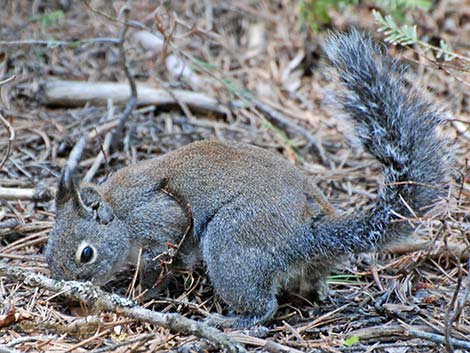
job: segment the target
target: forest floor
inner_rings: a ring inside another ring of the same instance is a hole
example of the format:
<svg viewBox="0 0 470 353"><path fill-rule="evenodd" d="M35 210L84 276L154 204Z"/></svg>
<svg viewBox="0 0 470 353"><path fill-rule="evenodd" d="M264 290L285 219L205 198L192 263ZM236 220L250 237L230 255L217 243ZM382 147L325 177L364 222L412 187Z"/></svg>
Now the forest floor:
<svg viewBox="0 0 470 353"><path fill-rule="evenodd" d="M129 26L123 26L123 1L75 1L67 11L55 6L54 1L0 0L0 81L16 76L0 87L0 172L0 264L47 276L51 274L43 258L43 250L54 221L55 210L52 198L60 172L77 140L86 132L90 138L76 174L100 184L115 170L160 155L194 141L212 138L250 143L276 152L316 178L318 186L341 213L366 208L373 204L381 181L379 164L357 146L351 149L345 124L324 104L324 96L337 85L325 68L321 46L327 31L312 32L299 16L299 1L212 1L180 0L168 2L132 1ZM432 215L422 220L413 237L380 253L363 254L343 261L329 278L329 297L324 303L313 303L290 292L279 294L280 308L264 330L224 330L230 338L250 351L289 352L470 352L470 276L469 272L470 212L470 83L469 62L456 58L450 64L414 49L390 45L390 52L409 64L408 83L423 86L434 100L452 114L442 129L454 146L453 180L448 198L440 203ZM179 332L111 310L98 312L86 303L6 273L4 266L0 268L0 352L177 352L220 351L212 342L187 332ZM468 0L438 0L429 11L415 10L407 12L407 18L417 24L419 37L433 44L444 38L457 53L470 58L470 4ZM200 322L211 312L227 313L227 306L216 296L202 268L180 274L160 299L138 304L156 311L179 314ZM330 11L332 29L363 28L379 40L384 40L371 13L371 5L361 4ZM158 91L141 95L114 147L109 144L127 102L130 89L119 54L123 53L137 85ZM140 291L129 278L122 277L104 288L134 300ZM111 82L113 87L94 87L94 83ZM91 83L87 86L76 85L77 81ZM453 347L446 340L454 337Z"/></svg>

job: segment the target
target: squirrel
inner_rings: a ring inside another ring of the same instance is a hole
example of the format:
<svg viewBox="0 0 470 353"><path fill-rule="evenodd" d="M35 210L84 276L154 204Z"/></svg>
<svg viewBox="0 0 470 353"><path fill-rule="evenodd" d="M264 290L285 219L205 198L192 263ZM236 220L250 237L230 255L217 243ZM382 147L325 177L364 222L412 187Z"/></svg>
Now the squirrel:
<svg viewBox="0 0 470 353"><path fill-rule="evenodd" d="M337 215L306 174L282 157L264 149L247 144L210 140L195 142L161 156L119 170L101 185L77 185L72 176L77 163L68 163L61 174L56 195L56 221L46 246L45 255L53 277L63 279L90 280L100 286L130 262L140 263L141 281L148 286L154 285L162 270L157 257L168 250L168 244L179 244L174 266L191 267L202 261L215 292L227 303L232 314L228 316L212 314L206 319L209 324L223 327L244 328L263 323L272 318L277 308L276 294L283 287L295 289L303 295L316 295L320 300L326 296L326 277L341 257L384 248L387 243L408 235L414 230L409 220L422 215L425 209L442 196L448 175L450 153L445 139L439 136L436 130L445 120L445 115L416 89L406 86L403 78L405 67L389 56L385 49L365 34L353 29L348 33L333 33L327 37L324 49L331 68L336 71L342 89L335 93L335 103L354 125L356 134L362 144L381 164L384 180L375 203L370 210L356 211L350 215Z"/></svg>

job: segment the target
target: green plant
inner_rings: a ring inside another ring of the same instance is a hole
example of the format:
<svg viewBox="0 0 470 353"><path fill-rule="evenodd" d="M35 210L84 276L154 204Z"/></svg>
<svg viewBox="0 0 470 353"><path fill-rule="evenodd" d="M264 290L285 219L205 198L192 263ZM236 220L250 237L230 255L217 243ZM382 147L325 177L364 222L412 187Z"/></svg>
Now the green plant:
<svg viewBox="0 0 470 353"><path fill-rule="evenodd" d="M293 142L288 136L286 132L275 126L269 121L267 119L263 118L262 128L264 129L273 131L284 143L290 150L290 151L296 160L300 162L304 162L304 159L297 150L297 149Z"/></svg>
<svg viewBox="0 0 470 353"><path fill-rule="evenodd" d="M355 335L351 336L350 336L343 341L343 345L346 347L350 347L360 342L359 336L353 336Z"/></svg>
<svg viewBox="0 0 470 353"><path fill-rule="evenodd" d="M55 26L56 27L60 27L62 23L62 20L64 16L64 12L61 10L57 10L55 11L54 11L42 14L40 18L41 24L41 29L43 33L46 32L47 28Z"/></svg>
<svg viewBox="0 0 470 353"><path fill-rule="evenodd" d="M400 22L405 22L405 15L407 11L416 9L420 9L425 11L429 11L432 6L432 0L375 0L373 1L368 1L373 5L382 8L385 12L390 14L394 18L400 20Z"/></svg>
<svg viewBox="0 0 470 353"><path fill-rule="evenodd" d="M299 13L303 22L309 24L311 28L314 32L318 32L320 27L329 23L330 22L329 11L332 8L340 8L343 6L359 4L359 0L299 0L298 3ZM406 12L418 8L427 11L432 7L432 0L364 0L363 2L382 9L387 13L391 14L394 19L404 22Z"/></svg>
<svg viewBox="0 0 470 353"><path fill-rule="evenodd" d="M312 30L312 31L317 32L321 26L330 23L329 9L347 5L352 4L358 4L360 0L299 0L298 2L299 14L303 22L308 24Z"/></svg>
<svg viewBox="0 0 470 353"><path fill-rule="evenodd" d="M403 46L416 45L425 52L432 51L436 58L441 58L445 61L450 61L457 58L470 63L470 58L459 54L455 53L448 43L442 40L440 41L439 46L433 45L419 39L416 25L406 24L406 12L415 9L420 9L424 11L429 11L432 6L432 0L363 0L374 6L381 8L387 15L383 16L380 12L374 9L372 12L376 22L379 26L379 31L385 33L385 41L396 45L398 44ZM358 4L360 0L298 0L299 14L303 22L309 24L313 31L317 32L322 25L326 25L330 22L329 11L332 8L337 8L348 5Z"/></svg>
<svg viewBox="0 0 470 353"><path fill-rule="evenodd" d="M385 33L385 41L389 42L395 45L398 44L405 46L412 45L417 45L424 51L432 51L438 59L442 57L445 61L450 61L458 57L459 58L470 63L470 58L455 53L445 41L441 40L438 47L423 41L418 38L416 25L412 26L406 25L399 26L393 18L389 15L383 16L380 12L373 10L373 15L377 24L381 27L377 30Z"/></svg>

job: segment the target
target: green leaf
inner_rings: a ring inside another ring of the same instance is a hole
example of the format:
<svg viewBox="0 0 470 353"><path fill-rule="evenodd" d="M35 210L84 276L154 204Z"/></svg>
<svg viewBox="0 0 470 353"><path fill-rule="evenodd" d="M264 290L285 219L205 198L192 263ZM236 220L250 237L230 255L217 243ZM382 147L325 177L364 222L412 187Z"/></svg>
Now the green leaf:
<svg viewBox="0 0 470 353"><path fill-rule="evenodd" d="M240 87L234 83L231 79L227 78L221 80L228 92L230 96L231 101L232 100L236 97L238 97L243 100L250 99L252 98L252 93L248 90Z"/></svg>
<svg viewBox="0 0 470 353"><path fill-rule="evenodd" d="M443 56L445 61L450 61L457 57L454 55L452 55L452 49L445 41L441 39L439 45L439 46L441 50L437 50L436 53L436 58L439 58Z"/></svg>
<svg viewBox="0 0 470 353"><path fill-rule="evenodd" d="M343 341L343 345L347 347L350 347L358 343L359 343L359 338L360 337L352 335L354 336L350 336Z"/></svg>
<svg viewBox="0 0 470 353"><path fill-rule="evenodd" d="M213 64L207 62L196 58L191 58L191 62L195 65L191 65L193 69L197 69L202 68L207 71L215 71L217 68L217 66Z"/></svg>
<svg viewBox="0 0 470 353"><path fill-rule="evenodd" d="M394 45L399 44L405 46L417 43L418 41L417 30L416 26L404 25L399 27L392 17L393 16L388 15L384 18L380 13L374 9L372 13L375 19L376 23L380 26L378 30L379 32L383 32L385 35L385 41L394 44Z"/></svg>

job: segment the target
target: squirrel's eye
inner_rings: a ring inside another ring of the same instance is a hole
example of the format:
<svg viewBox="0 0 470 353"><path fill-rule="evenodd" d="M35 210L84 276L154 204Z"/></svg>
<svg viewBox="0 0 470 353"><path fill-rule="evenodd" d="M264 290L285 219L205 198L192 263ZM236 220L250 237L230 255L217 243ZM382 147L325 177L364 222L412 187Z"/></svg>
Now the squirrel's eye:
<svg viewBox="0 0 470 353"><path fill-rule="evenodd" d="M75 253L75 260L77 263L86 264L90 264L94 262L96 260L97 256L97 252L93 245L85 241L82 241L77 248L76 252Z"/></svg>
<svg viewBox="0 0 470 353"><path fill-rule="evenodd" d="M88 246L87 246L83 248L80 257L80 262L83 263L88 263L93 257L94 252L92 247Z"/></svg>

